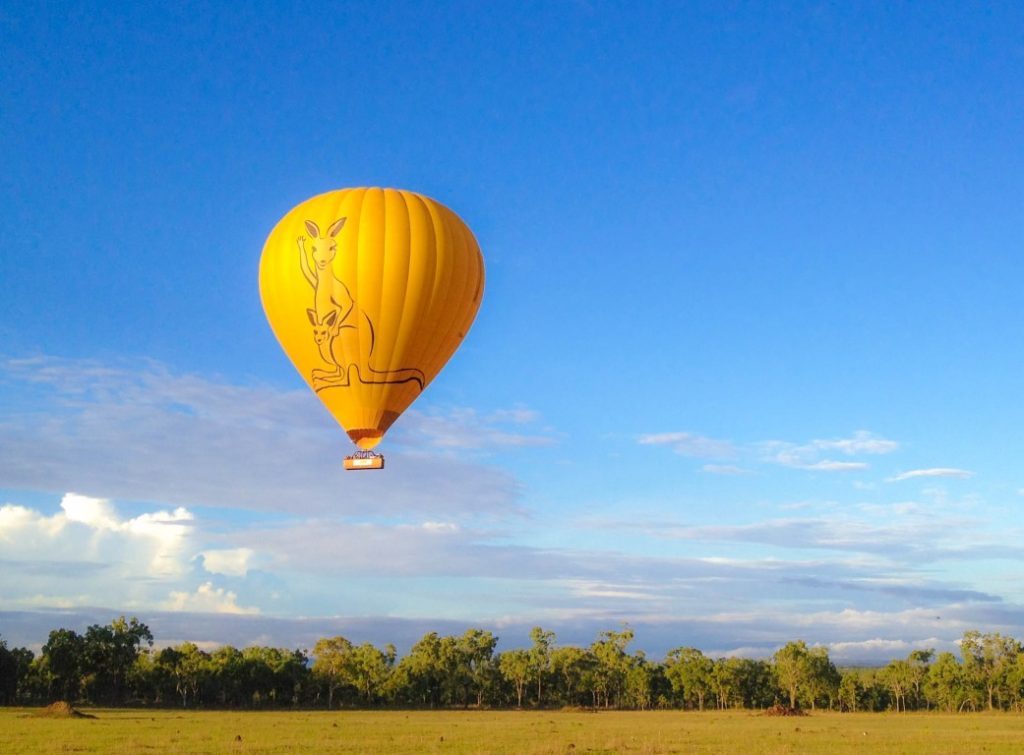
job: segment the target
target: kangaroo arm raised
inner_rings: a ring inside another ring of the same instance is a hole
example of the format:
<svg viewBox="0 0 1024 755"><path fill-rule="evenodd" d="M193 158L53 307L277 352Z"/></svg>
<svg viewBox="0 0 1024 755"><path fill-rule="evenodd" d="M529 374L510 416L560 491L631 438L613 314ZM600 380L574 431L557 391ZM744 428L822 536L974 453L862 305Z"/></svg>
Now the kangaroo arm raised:
<svg viewBox="0 0 1024 755"><path fill-rule="evenodd" d="M302 272L308 283L315 289L317 284L317 278L311 269L308 260L308 256L304 244L305 240L305 236L300 236L297 241L300 252L300 263Z"/></svg>

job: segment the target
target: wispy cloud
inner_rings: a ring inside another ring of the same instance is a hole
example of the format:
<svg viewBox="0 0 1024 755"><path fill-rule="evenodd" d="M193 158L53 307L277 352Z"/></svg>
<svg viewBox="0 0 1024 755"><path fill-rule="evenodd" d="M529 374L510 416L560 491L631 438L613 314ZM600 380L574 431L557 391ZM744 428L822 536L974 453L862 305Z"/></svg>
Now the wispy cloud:
<svg viewBox="0 0 1024 755"><path fill-rule="evenodd" d="M457 408L443 414L437 411L425 412L410 410L396 429L391 440L408 446L444 450L486 450L545 446L554 445L558 441L550 430L524 432L522 428L533 425L539 421L539 416L536 412L523 408L482 413L473 409Z"/></svg>
<svg viewBox="0 0 1024 755"><path fill-rule="evenodd" d="M851 471L867 469L869 465L863 462L846 462L830 460L824 460L816 462L796 465L800 468L815 471Z"/></svg>
<svg viewBox="0 0 1024 755"><path fill-rule="evenodd" d="M690 457L703 458L733 458L736 454L736 448L728 441L715 439L700 435L687 432L667 432L641 435L636 441L643 445L667 445L677 454Z"/></svg>
<svg viewBox="0 0 1024 755"><path fill-rule="evenodd" d="M643 445L662 445L670 448L679 455L707 459L741 459L745 464L705 464L702 470L714 474L735 475L748 473L749 464L766 463L811 471L836 472L861 471L869 468L868 462L850 459L837 460L831 456L838 454L848 457L894 453L900 448L898 443L863 430L844 438L816 439L806 443L797 443L779 440L771 440L748 444L739 444L688 432L669 432L645 434L638 437L637 442Z"/></svg>
<svg viewBox="0 0 1024 755"><path fill-rule="evenodd" d="M867 431L855 432L852 437L832 439L817 439L801 444L775 440L760 444L764 460L793 468L815 471L841 472L867 469L869 465L865 462L841 461L822 457L835 452L848 456L889 454L898 450L899 446L897 442L877 436Z"/></svg>
<svg viewBox="0 0 1024 755"><path fill-rule="evenodd" d="M705 472L711 474L727 476L745 476L754 473L750 470L734 465L710 464L704 464L701 469Z"/></svg>
<svg viewBox="0 0 1024 755"><path fill-rule="evenodd" d="M973 472L966 470L955 468L927 468L911 470L901 473L887 479L891 482L895 482L918 478L945 478L966 479L973 476Z"/></svg>
<svg viewBox="0 0 1024 755"><path fill-rule="evenodd" d="M298 513L375 511L382 514L416 511L443 513L505 511L516 508L520 484L507 472L478 460L435 456L445 450L470 444L511 446L547 442L546 436L501 429L503 422L519 428L532 420L528 410L518 409L490 418L461 410L427 416L412 412L394 428L414 450L392 451L387 475L344 475L339 460L351 447L346 436L309 390L282 391L263 386L238 385L173 372L153 362L107 364L94 361L43 357L0 362L0 381L9 396L20 395L19 409L0 421L0 478L7 487L55 492L77 490L99 497L160 502L174 506L203 505Z"/></svg>

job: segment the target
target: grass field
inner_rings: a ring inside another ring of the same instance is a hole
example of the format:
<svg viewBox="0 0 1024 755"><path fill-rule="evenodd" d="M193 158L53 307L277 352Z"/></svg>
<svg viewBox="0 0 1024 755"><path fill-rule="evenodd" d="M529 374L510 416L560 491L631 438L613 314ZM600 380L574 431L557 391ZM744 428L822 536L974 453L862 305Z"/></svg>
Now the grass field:
<svg viewBox="0 0 1024 755"><path fill-rule="evenodd" d="M47 719L28 709L0 709L0 754L49 753L505 753L545 755L552 753L809 753L890 753L911 754L1024 753L1024 716L1009 714L852 714L821 713L799 718L770 718L750 712L481 712L194 712L91 709L95 719Z"/></svg>

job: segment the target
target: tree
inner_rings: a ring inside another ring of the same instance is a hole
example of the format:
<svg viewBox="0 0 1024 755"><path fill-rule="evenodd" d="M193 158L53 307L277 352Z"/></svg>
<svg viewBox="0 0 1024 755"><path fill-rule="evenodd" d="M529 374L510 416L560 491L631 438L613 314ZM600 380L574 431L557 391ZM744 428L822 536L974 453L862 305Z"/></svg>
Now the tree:
<svg viewBox="0 0 1024 755"><path fill-rule="evenodd" d="M6 642L0 637L0 705L14 705L18 698L19 689L23 679L27 676L35 655L29 650L25 648L8 649Z"/></svg>
<svg viewBox="0 0 1024 755"><path fill-rule="evenodd" d="M356 685L356 678L354 651L351 642L342 636L338 636L331 638L323 638L319 639L313 649L315 660L312 673L328 687L328 709L333 708L334 694L340 688L346 685Z"/></svg>
<svg viewBox="0 0 1024 755"><path fill-rule="evenodd" d="M927 700L923 692L923 687L929 668L929 664L935 653L934 649L919 649L911 652L906 659L912 670L912 694L915 708L920 708L923 703L927 708Z"/></svg>
<svg viewBox="0 0 1024 755"><path fill-rule="evenodd" d="M543 703L542 696L542 683L546 675L550 672L552 647L555 639L555 632L547 631L538 626L531 629L530 636L533 644L529 652L531 665L537 682L537 705L541 707Z"/></svg>
<svg viewBox="0 0 1024 755"><path fill-rule="evenodd" d="M394 646L389 644L383 652L368 642L363 644L351 650L351 680L358 690L365 704L371 704L381 689L385 687L395 662L396 652Z"/></svg>
<svg viewBox="0 0 1024 755"><path fill-rule="evenodd" d="M254 702L261 704L268 699L274 705L289 704L294 707L299 704L303 687L310 675L307 657L302 651L267 647L251 647L243 650L243 659L249 674Z"/></svg>
<svg viewBox="0 0 1024 755"><path fill-rule="evenodd" d="M210 654L209 663L212 675L215 699L223 706L239 706L244 705L248 702L244 693L245 659L241 651L234 647L225 645L218 648Z"/></svg>
<svg viewBox="0 0 1024 755"><path fill-rule="evenodd" d="M714 663L696 648L677 648L670 651L666 658L666 674L675 693L682 699L683 703L692 705L696 702L698 710L704 710L704 698L712 692L712 675Z"/></svg>
<svg viewBox="0 0 1024 755"><path fill-rule="evenodd" d="M62 628L50 632L47 642L41 649L51 680L51 697L54 689L61 698L70 702L77 700L81 685L85 643L83 638L74 631Z"/></svg>
<svg viewBox="0 0 1024 755"><path fill-rule="evenodd" d="M156 662L173 681L175 690L182 700L182 707L187 707L190 696L195 706L199 701L202 684L210 674L212 669L209 663L209 656L193 643L187 642L175 647L164 648L157 654Z"/></svg>
<svg viewBox="0 0 1024 755"><path fill-rule="evenodd" d="M618 704L623 692L626 678L630 665L630 659L626 652L626 648L634 638L634 631L626 624L621 632L607 631L600 632L596 641L592 644L590 649L597 662L594 676L595 692L598 698L603 698L605 707L610 707L612 699Z"/></svg>
<svg viewBox="0 0 1024 755"><path fill-rule="evenodd" d="M626 675L624 695L626 703L629 707L645 710L651 707L653 698L654 681L656 673L654 665L648 662L643 652L639 650L631 659Z"/></svg>
<svg viewBox="0 0 1024 755"><path fill-rule="evenodd" d="M1024 653L1019 653L1016 657L1014 662L1008 671L1007 676L1007 680L1010 699L1013 710L1020 712L1024 709Z"/></svg>
<svg viewBox="0 0 1024 755"><path fill-rule="evenodd" d="M996 633L990 634L982 634L974 629L965 633L962 639L960 648L964 663L964 670L968 683L984 693L988 709L993 711L997 699L1000 703L1009 696L1008 674L1021 650L1021 645L1013 638Z"/></svg>
<svg viewBox="0 0 1024 755"><path fill-rule="evenodd" d="M551 666L556 692L564 703L570 705L575 705L579 703L579 696L588 691L586 683L589 675L592 675L596 660L591 653L581 648L572 646L554 648L551 658Z"/></svg>
<svg viewBox="0 0 1024 755"><path fill-rule="evenodd" d="M949 712L954 712L960 709L967 701L968 695L965 683L965 676L963 668L952 653L944 652L939 654L935 661L929 668L924 684L925 691L929 698L939 707Z"/></svg>
<svg viewBox="0 0 1024 755"><path fill-rule="evenodd" d="M906 711L906 695L913 689L914 675L914 669L907 660L893 660L879 672L879 678L891 691L896 712Z"/></svg>
<svg viewBox="0 0 1024 755"><path fill-rule="evenodd" d="M713 663L710 679L711 685L716 697L716 704L719 709L728 709L732 706L742 680L743 665L741 659L735 658L721 658Z"/></svg>
<svg viewBox="0 0 1024 755"><path fill-rule="evenodd" d="M531 677L533 672L532 660L528 651L521 649L514 649L502 653L499 657L499 668L503 677L515 686L517 700L517 707L521 708L525 688Z"/></svg>
<svg viewBox="0 0 1024 755"><path fill-rule="evenodd" d="M487 693L492 689L497 671L494 661L494 652L498 639L489 631L469 628L458 640L456 644L461 670L460 675L466 685L463 695L464 704L468 704L471 696L475 699L475 705L481 706Z"/></svg>
<svg viewBox="0 0 1024 755"><path fill-rule="evenodd" d="M94 625L87 629L83 639L83 671L90 679L90 686L98 698L116 705L121 703L126 679L139 654L141 646L145 643L151 647L153 642L153 635L147 626L134 617L127 621L123 615L106 626Z"/></svg>
<svg viewBox="0 0 1024 755"><path fill-rule="evenodd" d="M840 678L837 670L830 660L826 648L822 647L815 647L808 650L807 665L807 676L803 684L803 689L807 698L810 702L813 711L818 700L827 701L830 710L833 706L838 687Z"/></svg>
<svg viewBox="0 0 1024 755"><path fill-rule="evenodd" d="M810 674L811 664L809 650L803 640L789 642L773 655L774 670L780 685L788 695L790 707L797 707L798 693L805 684Z"/></svg>
<svg viewBox="0 0 1024 755"><path fill-rule="evenodd" d="M841 711L857 712L863 688L859 675L854 671L842 672L838 692L838 698Z"/></svg>
<svg viewBox="0 0 1024 755"><path fill-rule="evenodd" d="M778 686L770 664L766 660L739 659L739 680L738 693L743 706L749 708L765 708L777 701L779 694Z"/></svg>

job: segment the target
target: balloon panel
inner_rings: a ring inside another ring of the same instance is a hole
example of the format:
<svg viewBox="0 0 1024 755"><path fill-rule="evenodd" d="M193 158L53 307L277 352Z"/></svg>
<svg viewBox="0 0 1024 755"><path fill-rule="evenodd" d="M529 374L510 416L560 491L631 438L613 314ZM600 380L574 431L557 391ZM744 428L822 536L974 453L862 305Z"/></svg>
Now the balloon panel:
<svg viewBox="0 0 1024 755"><path fill-rule="evenodd" d="M301 376L361 448L373 448L396 419L437 375L466 335L480 305L484 282L483 258L470 229L448 208L422 195L397 189L359 188L334 191L311 198L291 210L273 229L264 247L260 265L260 296L271 328Z"/></svg>

